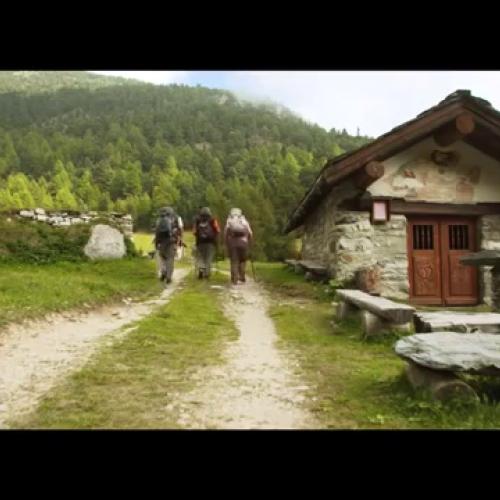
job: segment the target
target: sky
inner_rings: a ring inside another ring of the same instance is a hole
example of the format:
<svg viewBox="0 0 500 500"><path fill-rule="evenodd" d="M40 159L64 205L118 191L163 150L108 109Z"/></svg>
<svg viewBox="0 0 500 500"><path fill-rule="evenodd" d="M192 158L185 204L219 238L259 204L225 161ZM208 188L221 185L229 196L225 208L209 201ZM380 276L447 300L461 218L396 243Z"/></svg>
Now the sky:
<svg viewBox="0 0 500 500"><path fill-rule="evenodd" d="M198 85L229 90L240 96L256 100L270 100L285 106L309 122L315 123L328 130L332 128L340 130L345 129L352 135L360 134L375 137L412 118L426 109L433 106L457 89L469 89L473 95L487 99L495 108L500 109L500 71L278 71L93 71L97 73L132 78L160 85L176 83L194 86Z"/></svg>

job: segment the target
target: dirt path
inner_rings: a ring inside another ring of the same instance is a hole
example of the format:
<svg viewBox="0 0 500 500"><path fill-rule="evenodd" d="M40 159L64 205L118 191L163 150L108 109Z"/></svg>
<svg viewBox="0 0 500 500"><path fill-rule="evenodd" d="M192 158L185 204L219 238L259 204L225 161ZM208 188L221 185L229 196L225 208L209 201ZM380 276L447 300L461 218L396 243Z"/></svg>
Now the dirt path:
<svg viewBox="0 0 500 500"><path fill-rule="evenodd" d="M196 376L196 388L191 392L179 396L177 401L173 406L180 416L178 422L183 428L276 429L311 428L317 427L312 417L301 407L307 387L294 375L293 364L297 365L296 361L280 352L274 345L277 338L273 322L267 314L267 302L264 292L255 281L227 289L226 313L236 324L241 333L239 339L228 345L226 354L227 364L200 371Z"/></svg>
<svg viewBox="0 0 500 500"><path fill-rule="evenodd" d="M61 379L72 371L82 367L102 342L111 342L131 329L121 328L149 314L154 307L168 302L169 298L189 271L185 269L175 270L173 283L157 300L135 303L127 300L121 305L105 307L85 313L71 313L54 315L42 321L34 322L19 326L13 325L0 333L0 428L5 428L8 420L34 408L41 397Z"/></svg>

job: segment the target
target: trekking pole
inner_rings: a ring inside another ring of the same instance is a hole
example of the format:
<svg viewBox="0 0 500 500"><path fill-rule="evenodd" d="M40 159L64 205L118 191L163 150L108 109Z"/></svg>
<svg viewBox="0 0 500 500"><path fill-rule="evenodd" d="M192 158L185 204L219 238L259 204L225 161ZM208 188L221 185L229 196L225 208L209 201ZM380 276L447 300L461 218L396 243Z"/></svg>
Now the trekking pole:
<svg viewBox="0 0 500 500"><path fill-rule="evenodd" d="M254 265L253 259L251 257L250 259L251 265L253 277L254 281L257 281Z"/></svg>

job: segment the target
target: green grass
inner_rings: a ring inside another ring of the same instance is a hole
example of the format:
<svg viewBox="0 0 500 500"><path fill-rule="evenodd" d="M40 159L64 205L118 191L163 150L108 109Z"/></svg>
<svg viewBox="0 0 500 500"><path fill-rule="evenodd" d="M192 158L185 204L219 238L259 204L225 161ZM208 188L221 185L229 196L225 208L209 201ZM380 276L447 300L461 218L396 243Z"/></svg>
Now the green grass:
<svg viewBox="0 0 500 500"><path fill-rule="evenodd" d="M334 290L330 288L327 284L306 281L303 274L297 274L286 268L283 264L258 262L254 264L257 280L265 283L273 292L291 297L304 298L317 300L321 302L331 301L334 296Z"/></svg>
<svg viewBox="0 0 500 500"><path fill-rule="evenodd" d="M152 242L153 235L149 233L142 233L138 232L133 234L132 238L131 238L138 252L142 254L142 255L146 255L150 252L154 250Z"/></svg>
<svg viewBox="0 0 500 500"><path fill-rule="evenodd" d="M110 346L105 347L82 369L73 375L50 393L33 413L9 424L15 428L177 428L175 410L169 410L168 405L173 402L176 394L191 389L190 374L209 365L223 362L222 347L225 342L237 337L237 329L223 316L220 293L210 288L210 284L226 282L226 278L216 274L210 282L200 282L189 277L183 290L177 292L168 304L137 324L137 328Z"/></svg>
<svg viewBox="0 0 500 500"><path fill-rule="evenodd" d="M91 306L125 297L143 297L161 292L162 286L156 278L154 260L136 258L110 261L73 263L65 262L43 265L4 263L0 264L0 326L13 321L40 316L47 313L82 307L86 304Z"/></svg>
<svg viewBox="0 0 500 500"><path fill-rule="evenodd" d="M500 397L500 383L493 379L469 377L469 381L481 395L482 403L466 404L457 402L441 403L431 401L425 394L415 394L403 374L404 362L394 354L393 346L397 337L390 335L377 340L362 340L360 321L355 316L333 326L333 310L330 297L321 285L305 282L303 278L285 269L282 264L258 264L258 274L261 280L270 291L273 299L270 313L275 322L280 339L280 347L295 354L300 362L300 373L309 384L308 407L317 417L322 428L500 428L500 407L495 403Z"/></svg>

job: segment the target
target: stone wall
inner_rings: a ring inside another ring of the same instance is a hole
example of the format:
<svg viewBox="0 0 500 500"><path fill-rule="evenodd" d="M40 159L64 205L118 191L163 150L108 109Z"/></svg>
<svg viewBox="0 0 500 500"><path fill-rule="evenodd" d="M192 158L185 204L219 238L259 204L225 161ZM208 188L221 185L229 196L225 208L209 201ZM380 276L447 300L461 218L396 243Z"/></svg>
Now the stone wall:
<svg viewBox="0 0 500 500"><path fill-rule="evenodd" d="M409 291L407 248L407 221L404 215L392 215L389 223L372 225L370 221L370 214L366 212L340 210L337 205L344 200L356 195L356 191L349 185L343 185L332 191L306 223L302 254L303 259L317 261L327 266L333 278L354 287L354 279L358 270L365 268L375 268L379 270L381 293L385 296L403 300L408 299ZM478 222L478 237L480 250L500 250L500 215L488 215L480 218ZM480 296L483 301L491 306L491 275L489 267L480 267L479 272Z"/></svg>
<svg viewBox="0 0 500 500"><path fill-rule="evenodd" d="M335 223L334 237L329 244L336 257L332 272L339 281L353 281L358 270L375 267L378 271L380 292L385 296L404 300L408 298L409 288L406 237L406 217L402 215L392 215L390 221L384 224L371 224L369 212L338 211L335 215Z"/></svg>
<svg viewBox="0 0 500 500"><path fill-rule="evenodd" d="M335 247L330 248L330 242L334 237L336 229L336 222L334 217L338 210L337 206L342 202L357 195L360 191L355 188L350 182L345 182L333 188L330 194L323 199L318 208L306 221L302 245L302 258L306 260L311 260L323 263L328 266L331 271L336 265Z"/></svg>
<svg viewBox="0 0 500 500"><path fill-rule="evenodd" d="M306 223L302 251L302 259L317 261L327 266L333 278L341 282L349 283L354 280L356 271L363 268L374 267L378 268L380 279L380 287L383 295L404 300L408 298L409 289L406 238L406 218L401 215L392 215L389 223L372 225L370 221L370 214L366 212L341 210L337 206L343 201L360 193L348 182L334 188Z"/></svg>
<svg viewBox="0 0 500 500"><path fill-rule="evenodd" d="M16 212L5 214L23 219L29 219L37 222L49 224L55 226L69 226L75 224L87 224L97 220L102 221L108 221L117 225L126 236L131 236L133 231L133 221L132 216L128 214L95 212L91 211L87 212L67 211L46 211L40 208L32 210L20 210Z"/></svg>
<svg viewBox="0 0 500 500"><path fill-rule="evenodd" d="M480 218L478 226L480 245L480 250L500 250L500 215L488 215ZM489 305L491 305L491 275L489 266L482 266L479 268L480 278L480 291L483 301Z"/></svg>

